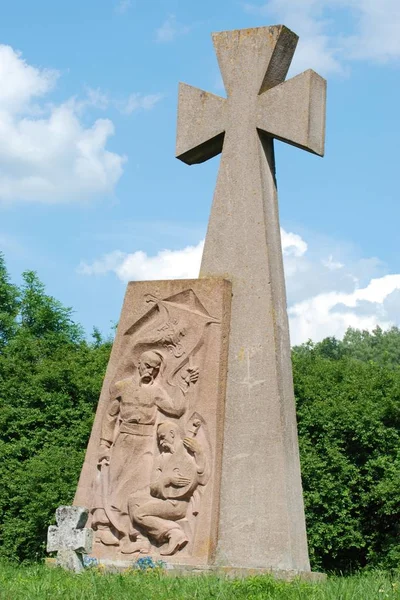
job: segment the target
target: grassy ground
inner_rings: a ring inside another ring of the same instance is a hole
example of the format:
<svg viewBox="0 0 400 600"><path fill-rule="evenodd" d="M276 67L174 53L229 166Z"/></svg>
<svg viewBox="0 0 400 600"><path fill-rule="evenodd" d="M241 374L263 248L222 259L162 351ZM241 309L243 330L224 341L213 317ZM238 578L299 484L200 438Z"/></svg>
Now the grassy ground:
<svg viewBox="0 0 400 600"><path fill-rule="evenodd" d="M36 565L27 567L0 564L0 600L158 600L204 600L208 599L231 600L376 600L384 599L400 600L400 575L392 576L386 573L374 573L349 577L331 577L326 583L308 584L300 582L288 583L277 582L268 577L260 576L249 578L245 580L233 580L221 579L214 576L195 576L183 578L168 577L154 570L143 572L137 571L120 575L104 574L95 569L91 569L80 575L69 574L57 568L47 568L42 565Z"/></svg>

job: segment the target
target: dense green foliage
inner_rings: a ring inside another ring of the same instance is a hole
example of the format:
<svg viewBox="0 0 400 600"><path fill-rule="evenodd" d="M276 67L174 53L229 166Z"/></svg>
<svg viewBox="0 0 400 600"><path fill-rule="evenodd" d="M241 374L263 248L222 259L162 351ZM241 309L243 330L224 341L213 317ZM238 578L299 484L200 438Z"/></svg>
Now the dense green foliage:
<svg viewBox="0 0 400 600"><path fill-rule="evenodd" d="M364 566L395 567L400 564L400 332L396 327L385 333L378 328L372 333L349 330L342 341L328 338L317 344L308 343L293 350L294 379L297 404L302 471L311 558L314 568L346 571Z"/></svg>
<svg viewBox="0 0 400 600"><path fill-rule="evenodd" d="M305 504L312 565L314 569L347 571L365 566L391 568L400 565L400 474L400 331L394 328L386 333L378 329L372 333L349 330L342 341L328 338L317 344L308 343L293 349L293 362ZM10 283L3 260L0 254L0 556L21 560L43 557L47 526L53 520L55 507L72 502L111 345L95 331L92 342L86 341L81 330L73 321L71 311L49 296L33 272L24 273L22 286L18 287Z"/></svg>
<svg viewBox="0 0 400 600"><path fill-rule="evenodd" d="M25 567L0 564L0 600L91 600L178 600L317 600L400 600L400 581L398 576L378 572L350 577L333 577L322 583L309 583L298 581L290 583L275 580L267 576L255 576L240 580L231 580L214 576L169 577L160 571L132 571L121 574L103 574L94 568L78 576L58 569L47 569L42 565Z"/></svg>
<svg viewBox="0 0 400 600"><path fill-rule="evenodd" d="M82 463L95 408L110 349L110 343L103 343L96 331L93 343L85 341L82 330L71 320L71 311L46 294L35 273L27 272L23 275L24 284L19 288L10 284L3 260L0 254L0 555L21 559L30 559L44 555L47 526L53 518L55 506L72 501Z"/></svg>

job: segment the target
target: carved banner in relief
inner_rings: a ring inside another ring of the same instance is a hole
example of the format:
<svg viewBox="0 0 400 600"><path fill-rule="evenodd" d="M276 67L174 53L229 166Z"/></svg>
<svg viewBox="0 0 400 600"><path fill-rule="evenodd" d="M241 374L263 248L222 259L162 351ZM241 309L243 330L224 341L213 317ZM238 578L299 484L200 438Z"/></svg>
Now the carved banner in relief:
<svg viewBox="0 0 400 600"><path fill-rule="evenodd" d="M172 557L177 562L206 562L213 551L214 530L218 508L220 467L222 443L226 351L230 300L230 285L225 280L204 280L129 283L125 301L75 501L89 506L91 517L90 525L95 531L94 554L100 558L130 559L148 554Z"/></svg>

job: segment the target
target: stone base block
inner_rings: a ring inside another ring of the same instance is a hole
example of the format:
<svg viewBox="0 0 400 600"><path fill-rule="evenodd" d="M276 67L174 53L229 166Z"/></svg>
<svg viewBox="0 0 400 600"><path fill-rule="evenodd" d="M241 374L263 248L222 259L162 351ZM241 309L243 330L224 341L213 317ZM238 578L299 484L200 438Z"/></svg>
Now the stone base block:
<svg viewBox="0 0 400 600"><path fill-rule="evenodd" d="M326 574L322 573L307 571L285 570L278 570L270 568L258 568L232 567L208 565L180 565L163 561L165 565L164 569L166 576L177 576L214 575L227 578L238 579L259 575L272 575L275 579L289 582L298 579L310 582L324 582L327 578ZM124 561L122 560L116 561L104 559L97 562L102 571L120 573L132 569L136 561ZM154 560L159 560L158 555Z"/></svg>
<svg viewBox="0 0 400 600"><path fill-rule="evenodd" d="M326 580L327 574L308 571L283 570L279 570L268 568L225 567L217 566L211 566L207 567L201 566L198 567L173 565L172 569L167 572L179 576L201 574L212 574L229 578L240 579L247 577L259 575L271 575L276 579L290 582L296 579L300 579L304 581L315 582L321 582Z"/></svg>

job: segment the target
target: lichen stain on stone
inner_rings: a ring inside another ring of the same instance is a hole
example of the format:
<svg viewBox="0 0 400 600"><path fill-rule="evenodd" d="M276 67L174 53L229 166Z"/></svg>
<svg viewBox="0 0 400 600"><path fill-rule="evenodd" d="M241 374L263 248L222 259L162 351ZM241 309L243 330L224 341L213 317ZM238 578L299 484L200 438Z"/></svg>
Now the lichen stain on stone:
<svg viewBox="0 0 400 600"><path fill-rule="evenodd" d="M243 361L245 357L245 349L242 347L241 347L238 354L238 359L239 361Z"/></svg>
<svg viewBox="0 0 400 600"><path fill-rule="evenodd" d="M200 545L199 544L198 550L201 555L207 556L213 544L213 541L210 536L207 536Z"/></svg>

